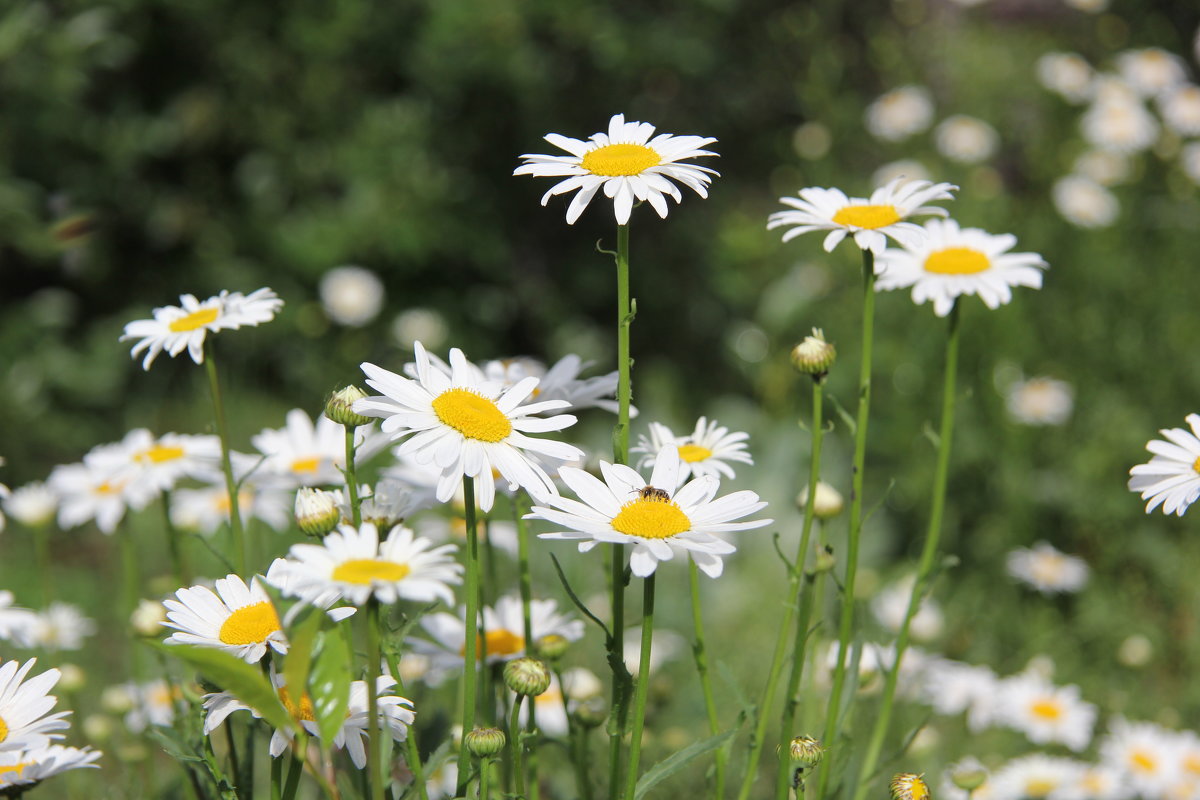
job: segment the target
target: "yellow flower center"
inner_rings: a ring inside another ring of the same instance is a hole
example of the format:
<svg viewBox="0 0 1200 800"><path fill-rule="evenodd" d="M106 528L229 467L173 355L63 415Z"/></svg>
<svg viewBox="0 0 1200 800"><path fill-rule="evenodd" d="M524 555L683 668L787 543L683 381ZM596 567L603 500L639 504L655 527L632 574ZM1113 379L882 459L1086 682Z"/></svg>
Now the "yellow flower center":
<svg viewBox="0 0 1200 800"><path fill-rule="evenodd" d="M1191 753L1184 756L1183 762L1184 770L1194 775L1200 775L1200 754L1195 753Z"/></svg>
<svg viewBox="0 0 1200 800"><path fill-rule="evenodd" d="M281 630L281 625L273 605L269 602L264 601L235 610L221 626L218 637L222 643L230 645L245 645L265 642L270 635Z"/></svg>
<svg viewBox="0 0 1200 800"><path fill-rule="evenodd" d="M630 144L609 144L588 152L583 156L581 164L583 168L596 175L603 176L629 176L638 174L661 163L661 157L655 150L644 145Z"/></svg>
<svg viewBox="0 0 1200 800"><path fill-rule="evenodd" d="M650 539L666 539L691 529L691 522L674 501L651 498L640 498L622 506L621 510L611 523L613 529L627 535Z"/></svg>
<svg viewBox="0 0 1200 800"><path fill-rule="evenodd" d="M1143 750L1136 750L1130 753L1129 758L1130 766L1136 771L1146 773L1157 772L1158 763L1157 759L1150 753Z"/></svg>
<svg viewBox="0 0 1200 800"><path fill-rule="evenodd" d="M232 511L232 507L228 493L224 491L213 496L213 507L219 512L227 515ZM239 493L239 512L244 514L249 512L253 504L254 496L251 491L243 491Z"/></svg>
<svg viewBox="0 0 1200 800"><path fill-rule="evenodd" d="M971 248L963 247L950 247L931 253L926 259L923 266L926 272L949 275L960 275L977 274L988 270L992 266L989 258L983 253Z"/></svg>
<svg viewBox="0 0 1200 800"><path fill-rule="evenodd" d="M411 571L409 565L377 559L354 559L339 564L333 571L332 576L333 580L360 585L369 585L374 581L399 581L407 577Z"/></svg>
<svg viewBox="0 0 1200 800"><path fill-rule="evenodd" d="M312 456L313 457L299 458L294 460L291 465L291 470L298 473L317 473L321 461L320 457Z"/></svg>
<svg viewBox="0 0 1200 800"><path fill-rule="evenodd" d="M1063 711L1059 703L1052 699L1047 698L1036 701L1030 707L1031 713L1037 718L1048 721L1055 721L1061 718Z"/></svg>
<svg viewBox="0 0 1200 800"><path fill-rule="evenodd" d="M433 400L432 407L439 420L469 438L492 443L496 443L505 439L512 431L511 422L493 401L471 390L458 388L445 391Z"/></svg>
<svg viewBox="0 0 1200 800"><path fill-rule="evenodd" d="M712 456L712 451L702 446L694 444L685 444L678 447L680 460L686 463L693 463L706 460Z"/></svg>
<svg viewBox="0 0 1200 800"><path fill-rule="evenodd" d="M506 629L487 630L485 637L478 637L476 648L477 658L482 658L485 642L487 656L511 656L524 651L525 647L525 640L522 636ZM460 655L465 655L465 644L460 650Z"/></svg>
<svg viewBox="0 0 1200 800"><path fill-rule="evenodd" d="M14 772L16 778L20 778L24 768L31 766L37 762L31 761L8 765L0 765L0 777Z"/></svg>
<svg viewBox="0 0 1200 800"><path fill-rule="evenodd" d="M219 312L217 307L198 310L177 319L169 323L168 327L171 332L189 332L204 327L217 319Z"/></svg>
<svg viewBox="0 0 1200 800"><path fill-rule="evenodd" d="M175 446L167 446L157 444L149 448L140 452L135 455L135 460L144 463L151 463L158 464L180 459L184 456L185 452L183 448Z"/></svg>
<svg viewBox="0 0 1200 800"><path fill-rule="evenodd" d="M8 737L9 729L6 723L3 718L0 718L0 742L5 741Z"/></svg>
<svg viewBox="0 0 1200 800"><path fill-rule="evenodd" d="M1062 579L1066 564L1064 559L1056 554L1041 554L1030 564L1031 572L1035 579L1043 583L1052 584L1058 583Z"/></svg>
<svg viewBox="0 0 1200 800"><path fill-rule="evenodd" d="M302 695L299 707L295 705L286 687L279 687L278 692L279 698L287 711L292 718L303 721L315 721L314 708L311 700L307 693Z"/></svg>
<svg viewBox="0 0 1200 800"><path fill-rule="evenodd" d="M1193 470L1199 474L1200 474L1200 458L1197 458L1194 462L1192 466Z"/></svg>
<svg viewBox="0 0 1200 800"><path fill-rule="evenodd" d="M1057 782L1051 779L1043 778L1032 778L1026 782L1025 791L1025 796L1031 798L1041 798L1046 796L1058 786Z"/></svg>
<svg viewBox="0 0 1200 800"><path fill-rule="evenodd" d="M116 483L105 481L95 487L95 493L102 495L118 494L123 488L123 483Z"/></svg>
<svg viewBox="0 0 1200 800"><path fill-rule="evenodd" d="M901 217L893 205L852 205L843 207L833 215L832 220L835 224L867 229L875 229L888 226L900 221Z"/></svg>

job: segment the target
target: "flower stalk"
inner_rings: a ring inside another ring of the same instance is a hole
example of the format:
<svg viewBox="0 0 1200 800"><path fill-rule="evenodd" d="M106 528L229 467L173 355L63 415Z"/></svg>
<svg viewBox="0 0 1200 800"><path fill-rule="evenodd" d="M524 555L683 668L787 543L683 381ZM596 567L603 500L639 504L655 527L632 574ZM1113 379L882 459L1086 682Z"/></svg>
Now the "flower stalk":
<svg viewBox="0 0 1200 800"><path fill-rule="evenodd" d="M693 649L695 661L702 689L709 726L710 735L715 736L720 733L720 724L708 668L699 585L699 570L695 562L689 558L689 579L695 640ZM725 774L729 751L723 746L715 751L714 798L724 798Z"/></svg>
<svg viewBox="0 0 1200 800"><path fill-rule="evenodd" d="M233 473L230 451L230 437L211 344L206 340L204 346L206 352L204 361L214 408L214 414L217 431L221 446L222 466L229 501L230 523L233 538L234 556L234 563L239 574L245 574L248 560L247 547L239 506L239 489Z"/></svg>
<svg viewBox="0 0 1200 800"><path fill-rule="evenodd" d="M474 479L464 475L463 482L467 535L465 592L466 605L463 687L462 730L466 732L475 729L476 701L476 681L479 664L478 652L479 578L480 561L477 527ZM457 796L465 796L466 783L469 773L469 753L462 747L459 755Z"/></svg>
<svg viewBox="0 0 1200 800"><path fill-rule="evenodd" d="M650 661L651 657L656 574L652 573L643 580L643 614L641 636L640 658L634 705L634 711L625 791L623 797L627 800L633 800L637 784L646 704L649 682Z"/></svg>

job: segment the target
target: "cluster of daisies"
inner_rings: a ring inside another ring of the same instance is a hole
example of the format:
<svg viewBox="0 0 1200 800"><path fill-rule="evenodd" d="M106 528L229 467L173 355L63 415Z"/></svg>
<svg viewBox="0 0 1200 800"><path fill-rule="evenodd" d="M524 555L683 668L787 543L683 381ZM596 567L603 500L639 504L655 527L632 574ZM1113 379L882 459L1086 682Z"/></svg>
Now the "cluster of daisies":
<svg viewBox="0 0 1200 800"><path fill-rule="evenodd" d="M52 712L58 698L49 693L59 681L62 672L53 668L29 677L36 664L36 658L23 662L8 660L0 665L0 794L14 796L49 778L69 770L94 766L102 753L88 748L67 747L54 743L64 738L68 726L69 711Z"/></svg>

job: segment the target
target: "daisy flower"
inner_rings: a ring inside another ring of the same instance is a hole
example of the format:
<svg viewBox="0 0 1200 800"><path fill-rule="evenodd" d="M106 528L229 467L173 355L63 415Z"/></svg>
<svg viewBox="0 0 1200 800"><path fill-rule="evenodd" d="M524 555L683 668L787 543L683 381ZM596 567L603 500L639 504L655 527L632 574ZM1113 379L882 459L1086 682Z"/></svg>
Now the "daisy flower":
<svg viewBox="0 0 1200 800"><path fill-rule="evenodd" d="M1117 717L1109 723L1110 730L1100 744L1099 753L1101 762L1119 770L1131 786L1144 797L1161 797L1178 778L1178 745L1177 734L1152 723L1133 722Z"/></svg>
<svg viewBox="0 0 1200 800"><path fill-rule="evenodd" d="M229 522L231 509L230 497L226 485L213 483L206 487L193 489L178 489L171 494L171 523L180 529L193 530L208 535ZM274 530L283 530L291 524L292 494L287 490L258 486L251 483L243 483L239 492L239 512L244 525L252 518L259 519Z"/></svg>
<svg viewBox="0 0 1200 800"><path fill-rule="evenodd" d="M327 316L338 324L351 327L362 327L376 318L382 309L386 297L382 281L374 272L358 266L347 265L332 269L321 278L318 289L321 302Z"/></svg>
<svg viewBox="0 0 1200 800"><path fill-rule="evenodd" d="M245 325L254 326L272 319L284 303L269 288L262 288L247 296L226 291L201 302L192 294L180 295L181 306L166 306L154 309L152 319L134 321L127 324L119 341L139 339L130 354L135 357L144 351L143 369L147 371L159 354L165 351L173 358L186 349L196 365L204 362L203 346L206 334L226 329L235 329Z"/></svg>
<svg viewBox="0 0 1200 800"><path fill-rule="evenodd" d="M1119 202L1114 194L1094 180L1080 175L1070 175L1058 180L1052 188L1052 199L1058 213L1068 222L1081 228L1100 228L1109 226L1115 221L1120 209Z"/></svg>
<svg viewBox="0 0 1200 800"><path fill-rule="evenodd" d="M9 517L30 528L39 528L49 523L54 517L58 507L58 496L47 484L40 482L32 482L12 490L2 501L3 510Z"/></svg>
<svg viewBox="0 0 1200 800"><path fill-rule="evenodd" d="M1061 787L1056 791L1055 800L1132 800L1134 793L1119 771L1109 765L1095 764L1082 764L1080 771L1076 774L1074 782Z"/></svg>
<svg viewBox="0 0 1200 800"><path fill-rule="evenodd" d="M995 716L995 699L1000 679L989 667L968 664L947 659L935 659L926 667L924 684L920 694L922 700L930 705L940 715L955 715L966 711L969 730L976 732L991 725Z"/></svg>
<svg viewBox="0 0 1200 800"><path fill-rule="evenodd" d="M1040 57L1036 65L1038 80L1047 89L1058 94L1069 102L1077 104L1085 102L1091 95L1093 90L1093 69L1083 57L1075 53L1052 52Z"/></svg>
<svg viewBox="0 0 1200 800"><path fill-rule="evenodd" d="M1158 95L1186 81L1186 68L1183 59L1176 55L1160 48L1147 48L1138 50L1129 50L1117 55L1117 66L1122 78L1136 91L1143 96L1153 96Z"/></svg>
<svg viewBox="0 0 1200 800"><path fill-rule="evenodd" d="M31 625L36 612L24 608L13 606L14 596L11 591L0 590L0 639L19 639L27 635L24 630Z"/></svg>
<svg viewBox="0 0 1200 800"><path fill-rule="evenodd" d="M1137 97L1128 97L1119 91L1109 93L1107 98L1094 103L1080 119L1081 130L1085 140L1096 147L1125 154L1132 154L1145 150L1154 144L1160 133L1160 125Z"/></svg>
<svg viewBox="0 0 1200 800"><path fill-rule="evenodd" d="M928 128L933 119L934 109L931 95L928 89L918 86L903 86L885 93L872 102L865 111L865 120L868 131L877 138L888 141L899 141Z"/></svg>
<svg viewBox="0 0 1200 800"><path fill-rule="evenodd" d="M666 663L673 660L686 650L688 643L684 637L672 630L656 627L651 632L652 643L649 666L649 674L654 674ZM638 675L640 670L641 648L641 626L626 629L622 644L622 658L628 671L633 675Z"/></svg>
<svg viewBox="0 0 1200 800"><path fill-rule="evenodd" d="M177 710L177 706L184 700L181 689L160 679L144 683L127 683L114 688L124 694L129 703L129 709L124 718L124 722L130 733L141 734L148 726L167 727L172 726Z"/></svg>
<svg viewBox="0 0 1200 800"><path fill-rule="evenodd" d="M1200 86L1188 84L1173 88L1159 98L1159 107L1164 123L1172 130L1181 136L1200 136Z"/></svg>
<svg viewBox="0 0 1200 800"><path fill-rule="evenodd" d="M19 629L14 636L15 643L20 647L44 650L50 652L65 650L77 650L82 648L84 638L96 632L96 625L93 620L83 615L78 607L62 602L54 602L44 609L31 614L26 624Z"/></svg>
<svg viewBox="0 0 1200 800"><path fill-rule="evenodd" d="M1057 797L1059 792L1077 782L1084 766L1073 759L1047 756L1039 753L1034 753L1011 760L994 771L988 783L991 788L990 797L994 800L1040 800Z"/></svg>
<svg viewBox="0 0 1200 800"><path fill-rule="evenodd" d="M1008 253L1017 241L1011 234L993 235L976 228L961 228L954 220L933 220L924 225L925 236L915 242L902 243L904 249L889 249L881 254L876 268L879 275L875 288L880 291L912 287L912 299L917 305L932 299L935 315L947 316L959 295L978 295L990 309L1011 301L1013 286L1041 287L1042 273L1047 264L1039 255L1032 253Z"/></svg>
<svg viewBox="0 0 1200 800"><path fill-rule="evenodd" d="M634 201L648 201L662 219L668 214L667 195L681 203L682 194L672 181L678 181L704 198L712 176L720 174L710 168L679 162L691 158L718 155L702 148L717 141L709 137L662 134L654 136L655 127L647 123L625 121L624 114L616 114L610 120L607 133L595 133L586 142L553 133L544 136L545 140L570 155L523 154L524 163L514 171L514 175L528 174L537 177L565 177L547 191L540 202L545 207L551 197L576 191L565 216L569 225L576 221L600 189L613 200L617 225L628 224Z"/></svg>
<svg viewBox="0 0 1200 800"><path fill-rule="evenodd" d="M519 358L486 362L482 368L486 379L502 381L506 388L531 375L540 380L533 396L540 400L563 400L567 402L566 410L596 407L615 413L618 409L618 404L614 397L617 389L618 373L614 371L604 375L583 379L579 378L580 373L592 366L592 362L584 361L577 355L569 354L548 367L532 358ZM636 409L630 408L631 418L637 415Z"/></svg>
<svg viewBox="0 0 1200 800"><path fill-rule="evenodd" d="M47 747L53 739L61 739L64 735L56 732L68 728L68 722L64 719L72 712L66 711L48 714L57 702L57 697L48 694L62 675L58 669L50 669L26 681L26 677L36 663L36 658L22 663L11 659L0 665L0 753Z"/></svg>
<svg viewBox="0 0 1200 800"><path fill-rule="evenodd" d="M346 440L344 428L323 415L319 416L315 424L302 409L293 409L286 414L286 426L281 429L265 429L250 439L253 446L266 457L261 467L265 474L276 476L287 486L313 486L345 483L341 470L345 465ZM355 428L356 462L366 460L387 445L387 437L374 430L373 424Z"/></svg>
<svg viewBox="0 0 1200 800"><path fill-rule="evenodd" d="M906 221L909 217L920 215L947 216L945 209L924 205L932 201L953 199L951 192L959 188L951 184L905 179L901 177L875 190L869 198L849 198L842 190L813 187L801 189L798 197L782 197L779 201L793 209L770 214L767 229L785 226L794 226L783 234L784 242L804 233L821 230L830 230L822 245L828 253L848 235L852 234L855 242L862 250L869 250L878 255L885 249L888 236L902 243L916 243L923 233L919 225Z"/></svg>
<svg viewBox="0 0 1200 800"><path fill-rule="evenodd" d="M564 414L542 419L531 415L567 406L565 401L555 400L522 404L536 389L539 379L529 376L505 391L494 382L477 380L478 368L469 363L459 348L450 350L451 376L435 369L421 343L415 343L415 381L368 363L360 365L368 377L367 384L383 394L356 401L354 412L383 418L382 430L396 439L408 437L395 452L401 455L412 454L418 464L435 464L440 471L436 497L443 503L451 498L464 477L483 478L476 482L479 507L490 512L495 494L494 470L507 480L512 488L523 487L538 501L558 493L548 473L529 453L568 462L583 457L582 451L566 443L529 437L526 433L562 430L576 422L575 416Z"/></svg>
<svg viewBox="0 0 1200 800"><path fill-rule="evenodd" d="M1000 140L996 129L983 120L964 115L953 115L940 122L934 132L935 144L939 152L949 159L963 163L972 164L984 161L992 157L998 149Z"/></svg>
<svg viewBox="0 0 1200 800"><path fill-rule="evenodd" d="M102 752L84 748L65 747L58 745L50 745L44 747L20 751L0 752L0 789L12 786L28 786L72 769L99 767L94 762L101 757Z"/></svg>
<svg viewBox="0 0 1200 800"><path fill-rule="evenodd" d="M328 605L332 593L357 606L363 606L372 595L382 603L394 603L403 600L430 602L440 599L452 605L454 596L448 585L461 583L462 566L453 561L454 544L432 547L429 540L415 537L413 531L402 526L395 527L381 544L376 525L366 521L359 528L344 524L326 537L320 545L303 543L292 545L287 559L277 560L267 575L267 582L294 596L316 605Z"/></svg>
<svg viewBox="0 0 1200 800"><path fill-rule="evenodd" d="M910 574L879 591L871 601L871 609L876 619L888 630L893 633L898 633L906 616L916 576ZM911 635L914 641L926 642L937 637L942 632L944 621L943 613L931 596L924 596L910 624Z"/></svg>
<svg viewBox="0 0 1200 800"><path fill-rule="evenodd" d="M1040 541L1031 548L1020 548L1009 553L1006 559L1007 570L1012 577L1044 594L1079 592L1087 583L1089 572L1086 562L1080 558L1062 553L1047 542Z"/></svg>
<svg viewBox="0 0 1200 800"><path fill-rule="evenodd" d="M128 475L113 474L82 463L56 466L49 476L48 483L59 498L58 523L63 528L75 527L93 520L102 533L112 534L128 509L140 510L151 502L156 493L152 484L137 481Z"/></svg>
<svg viewBox="0 0 1200 800"><path fill-rule="evenodd" d="M741 491L713 500L721 484L712 474L698 477L679 488L680 450L674 445L663 448L657 455L649 482L629 467L600 461L603 482L581 469L566 467L560 469L560 478L581 499L577 501L557 496L548 498L549 506L534 506L527 518L544 519L567 529L538 535L543 539L579 540L579 552L586 552L602 542L634 545L630 558L631 572L642 579L652 575L660 561L671 560L677 550L691 556L699 568L714 579L723 573L723 556L733 553L737 548L713 534L758 528L770 524L772 520L733 521L764 509L765 505L754 492Z"/></svg>
<svg viewBox="0 0 1200 800"><path fill-rule="evenodd" d="M1097 715L1096 706L1081 699L1079 687L1072 685L1057 688L1036 674L1025 673L1004 679L998 688L1000 696L997 703L998 722L1021 732L1032 742L1039 744L1060 743L1077 752L1086 749L1092 738L1092 731Z"/></svg>
<svg viewBox="0 0 1200 800"><path fill-rule="evenodd" d="M197 477L218 467L221 453L219 437L212 435L183 435L171 433L156 438L148 429L141 428L130 431L120 442L94 448L84 458L84 463L102 472L124 476L131 480L148 484L155 492L169 490L183 477Z"/></svg>
<svg viewBox="0 0 1200 800"><path fill-rule="evenodd" d="M1019 423L1032 426L1061 425L1066 423L1073 410L1073 387L1067 382L1047 377L1037 377L1027 380L1018 380L1006 388L1005 393L1006 408L1010 416Z"/></svg>
<svg viewBox="0 0 1200 800"><path fill-rule="evenodd" d="M1186 418L1192 432L1179 428L1163 429L1159 432L1168 440L1151 440L1146 447L1153 455L1150 462L1131 467L1128 487L1131 491L1140 492L1143 500L1149 500L1145 512L1150 513L1161 504L1164 513L1182 515L1200 495L1200 414L1190 414Z"/></svg>
<svg viewBox="0 0 1200 800"><path fill-rule="evenodd" d="M168 644L196 645L221 649L250 663L260 662L269 647L281 654L288 653L288 643L273 603L255 576L248 586L236 573L215 581L215 592L202 585L179 589L175 594L176 598L164 601L167 621L162 624L177 631L164 640Z"/></svg>
<svg viewBox="0 0 1200 800"><path fill-rule="evenodd" d="M649 424L649 436L640 435L637 445L630 452L643 454L637 465L639 469L653 466L656 454L666 447L676 447L680 463L678 478L680 485L693 476L735 477L734 469L726 462L754 463L746 448L747 433L741 432L730 433L727 428L702 416L697 422L691 434L677 436L664 424L653 422Z"/></svg>

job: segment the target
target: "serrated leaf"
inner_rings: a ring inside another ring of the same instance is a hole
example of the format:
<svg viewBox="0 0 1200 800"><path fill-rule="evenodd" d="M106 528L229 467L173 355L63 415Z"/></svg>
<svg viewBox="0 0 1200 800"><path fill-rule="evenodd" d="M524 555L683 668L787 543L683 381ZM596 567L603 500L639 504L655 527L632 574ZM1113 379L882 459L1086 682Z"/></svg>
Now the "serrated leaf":
<svg viewBox="0 0 1200 800"><path fill-rule="evenodd" d="M633 800L641 800L653 786L675 774L697 757L704 755L720 747L735 734L734 729L692 744L656 764L638 779Z"/></svg>
<svg viewBox="0 0 1200 800"><path fill-rule="evenodd" d="M326 747L332 741L345 720L349 699L351 664L350 648L341 629L335 628L319 634L316 641L314 661L309 683L309 691L322 743Z"/></svg>
<svg viewBox="0 0 1200 800"><path fill-rule="evenodd" d="M323 610L310 607L302 621L293 628L294 632L289 638L289 646L288 653L284 660L284 685L290 687L305 687L308 681L313 655L313 646L318 632L326 616Z"/></svg>
<svg viewBox="0 0 1200 800"><path fill-rule="evenodd" d="M263 719L277 729L294 730L295 722L282 704L277 693L260 669L230 654L218 649L191 645L165 645L154 643L162 651L183 661L207 678L232 694L256 712Z"/></svg>

